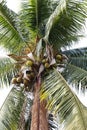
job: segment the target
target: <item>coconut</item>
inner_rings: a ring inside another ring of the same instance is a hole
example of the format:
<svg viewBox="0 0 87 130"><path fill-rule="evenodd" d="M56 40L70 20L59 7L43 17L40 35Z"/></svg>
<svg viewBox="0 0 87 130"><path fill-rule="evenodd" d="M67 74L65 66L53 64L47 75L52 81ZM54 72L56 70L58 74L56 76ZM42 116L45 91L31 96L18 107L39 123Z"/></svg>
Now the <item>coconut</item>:
<svg viewBox="0 0 87 130"><path fill-rule="evenodd" d="M29 59L26 63L26 66L32 66L33 64L34 63L30 60Z"/></svg>
<svg viewBox="0 0 87 130"><path fill-rule="evenodd" d="M44 59L43 58L42 63L46 63L46 59Z"/></svg>
<svg viewBox="0 0 87 130"><path fill-rule="evenodd" d="M25 54L29 54L31 50L29 49L31 48L25 48L24 52Z"/></svg>
<svg viewBox="0 0 87 130"><path fill-rule="evenodd" d="M29 80L25 78L23 79L23 83L25 87L29 86Z"/></svg>
<svg viewBox="0 0 87 130"><path fill-rule="evenodd" d="M22 77L18 77L17 80L18 83L22 83L23 82Z"/></svg>
<svg viewBox="0 0 87 130"><path fill-rule="evenodd" d="M46 59L43 59L42 62L43 63L49 62L48 61L47 57Z"/></svg>
<svg viewBox="0 0 87 130"><path fill-rule="evenodd" d="M13 84L17 84L17 78L14 77L14 79L13 77L11 83Z"/></svg>
<svg viewBox="0 0 87 130"><path fill-rule="evenodd" d="M59 61L60 60L62 59L62 56L59 54L57 54L56 57Z"/></svg>
<svg viewBox="0 0 87 130"><path fill-rule="evenodd" d="M50 67L49 63L45 63L45 68L49 68Z"/></svg>

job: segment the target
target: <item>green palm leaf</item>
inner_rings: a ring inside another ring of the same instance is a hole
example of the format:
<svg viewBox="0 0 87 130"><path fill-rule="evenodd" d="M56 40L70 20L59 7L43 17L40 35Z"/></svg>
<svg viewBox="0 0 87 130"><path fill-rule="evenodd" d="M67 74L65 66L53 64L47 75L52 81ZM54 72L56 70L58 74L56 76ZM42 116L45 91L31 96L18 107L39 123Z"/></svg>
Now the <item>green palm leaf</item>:
<svg viewBox="0 0 87 130"><path fill-rule="evenodd" d="M25 100L23 105L22 110L20 114L20 118L18 128L19 130L23 129L26 130L30 129L31 123L31 113L32 99L30 98L30 94L31 93L27 92L25 94Z"/></svg>
<svg viewBox="0 0 87 130"><path fill-rule="evenodd" d="M75 65L83 69L87 70L87 48L78 48L80 49L76 49L68 50L63 52L68 58L69 59L68 62L73 65Z"/></svg>
<svg viewBox="0 0 87 130"><path fill-rule="evenodd" d="M82 56L78 57L71 57L70 59L70 63L79 67L86 70L87 72L87 57L85 56L80 57Z"/></svg>
<svg viewBox="0 0 87 130"><path fill-rule="evenodd" d="M66 1L64 0L62 1L60 1L58 6L57 6L55 10L49 19L47 24L46 27L47 25L46 32L47 30L46 35L47 39L48 37L52 27L55 22L55 20L59 19L59 16L61 12L63 12L66 7ZM62 3L63 3L63 4L62 5Z"/></svg>
<svg viewBox="0 0 87 130"><path fill-rule="evenodd" d="M66 82L65 80L60 73L55 70L54 71L50 73L50 75L46 77L42 86L41 95L42 93L41 97L42 99L46 98L47 99L48 97L48 106L47 106L50 110L51 111L55 113L59 112L58 113L58 116L61 118L59 118L61 123L63 123L64 127L65 130L77 130L77 127L80 130L80 129L85 130L86 130L87 126L86 120L87 116L87 110L82 104L74 93Z"/></svg>
<svg viewBox="0 0 87 130"><path fill-rule="evenodd" d="M68 50L61 52L63 53L69 58L73 57L77 57L86 56L87 54L87 48L77 48L79 49L74 49Z"/></svg>
<svg viewBox="0 0 87 130"><path fill-rule="evenodd" d="M0 110L0 130L12 130L10 129L15 130L17 130L19 118L20 116L20 114L24 100L24 95L22 91L22 88L18 89L16 88L18 87L16 87L12 88L12 89L8 95L5 101Z"/></svg>
<svg viewBox="0 0 87 130"><path fill-rule="evenodd" d="M68 1L62 0L63 1L59 1L59 3L57 7L54 12L49 19L46 26L46 32L45 39L47 39L50 43L54 45L54 47L60 48L58 47L64 47L68 45L69 47L73 41L77 41L78 37L77 38L78 33L82 28L83 24L84 26L86 15L87 17L87 1L81 2L82 1L72 0L66 0Z"/></svg>
<svg viewBox="0 0 87 130"><path fill-rule="evenodd" d="M9 58L1 58L0 61L0 81L2 85L2 87L5 83L7 85L11 83L11 80L14 75L15 73L16 75L17 69L15 68L14 61Z"/></svg>
<svg viewBox="0 0 87 130"><path fill-rule="evenodd" d="M74 84L77 83L78 83L85 80L87 76L87 71L83 69L81 69L81 68L71 64L68 64L66 68L64 73L63 74L66 80L68 80L68 82L73 84L74 82ZM84 87L83 85L82 87Z"/></svg>
<svg viewBox="0 0 87 130"><path fill-rule="evenodd" d="M5 47L9 49L9 50L14 52L18 52L18 48L22 47L20 46L22 45L20 44L25 42L25 40L23 36L22 30L20 30L20 23L21 25L21 29L23 26L20 21L19 19L18 21L18 15L11 10L7 8L6 4L3 0L0 4L0 44L1 44ZM18 23L19 21L19 25Z"/></svg>
<svg viewBox="0 0 87 130"><path fill-rule="evenodd" d="M48 19L48 18L53 11L56 5L52 4L56 2L48 0L42 0L44 1L40 0L33 0L27 1L29 0L24 0L22 3L22 10L21 17L23 21L24 21L26 26L28 27L26 28L29 28L32 33L33 30L34 35L36 31L36 34L41 33L39 34L44 34L45 29L46 19Z"/></svg>
<svg viewBox="0 0 87 130"><path fill-rule="evenodd" d="M86 89L87 79L87 71L84 69L87 68L83 65L84 63L79 65L81 66L79 67L75 65L74 66L75 62L74 61L74 64L69 64L67 65L63 73L62 74L68 83L72 86L74 86L78 93L79 89L82 93L85 93ZM79 64L78 62L77 64Z"/></svg>

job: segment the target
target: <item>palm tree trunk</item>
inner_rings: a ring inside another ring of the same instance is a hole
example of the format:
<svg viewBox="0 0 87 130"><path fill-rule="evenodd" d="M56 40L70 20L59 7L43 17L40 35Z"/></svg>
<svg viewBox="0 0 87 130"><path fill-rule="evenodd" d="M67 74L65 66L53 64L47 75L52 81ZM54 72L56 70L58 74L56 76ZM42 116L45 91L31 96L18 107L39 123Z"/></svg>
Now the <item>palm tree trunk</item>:
<svg viewBox="0 0 87 130"><path fill-rule="evenodd" d="M36 88L35 91L35 95L32 108L32 113L31 126L31 130L48 130L48 123L47 116L46 101L45 100L40 102L39 92L40 86L40 82L38 82L35 87Z"/></svg>
<svg viewBox="0 0 87 130"><path fill-rule="evenodd" d="M47 115L46 102L44 99L40 104L40 111L39 116L40 114L40 119L39 130L48 130L48 119Z"/></svg>

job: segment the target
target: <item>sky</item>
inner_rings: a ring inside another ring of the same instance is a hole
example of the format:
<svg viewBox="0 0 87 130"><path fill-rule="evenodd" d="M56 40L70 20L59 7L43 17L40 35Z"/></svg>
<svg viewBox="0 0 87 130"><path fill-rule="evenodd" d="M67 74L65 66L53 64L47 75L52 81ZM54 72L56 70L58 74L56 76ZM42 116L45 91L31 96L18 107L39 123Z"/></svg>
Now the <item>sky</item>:
<svg viewBox="0 0 87 130"><path fill-rule="evenodd" d="M8 7L17 13L19 11L20 7L20 0L6 0L7 2Z"/></svg>
<svg viewBox="0 0 87 130"><path fill-rule="evenodd" d="M20 7L20 0L7 0L7 3L8 7L17 13L19 11ZM86 24L85 32L84 35L85 33L85 38L80 39L80 42L79 40L78 44L72 46L72 48L78 48L79 46L79 48L83 47L87 47L87 21ZM7 89L5 86L3 90L3 88L1 89L0 90L0 107L3 103L3 102L5 99L11 88L7 87ZM87 93L85 97L82 95L83 96L78 95L83 103L87 106L87 102L85 102L87 99ZM0 56L2 56L2 53L4 57L6 54L2 52L6 52L1 48L0 49Z"/></svg>

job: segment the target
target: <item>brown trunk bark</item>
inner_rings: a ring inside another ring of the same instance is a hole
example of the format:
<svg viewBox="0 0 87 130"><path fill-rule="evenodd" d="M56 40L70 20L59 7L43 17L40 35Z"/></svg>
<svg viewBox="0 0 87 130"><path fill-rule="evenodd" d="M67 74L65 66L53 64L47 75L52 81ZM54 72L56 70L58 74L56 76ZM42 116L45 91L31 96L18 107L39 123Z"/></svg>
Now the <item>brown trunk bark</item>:
<svg viewBox="0 0 87 130"><path fill-rule="evenodd" d="M46 101L45 100L40 102L39 92L40 84L36 84L35 89L36 87L35 94L35 95L32 108L32 115L31 126L31 130L48 130L48 123L47 116Z"/></svg>
<svg viewBox="0 0 87 130"><path fill-rule="evenodd" d="M48 130L48 121L47 112L46 105L46 101L45 100L40 103L40 107L39 118L40 116L39 125L39 130Z"/></svg>

